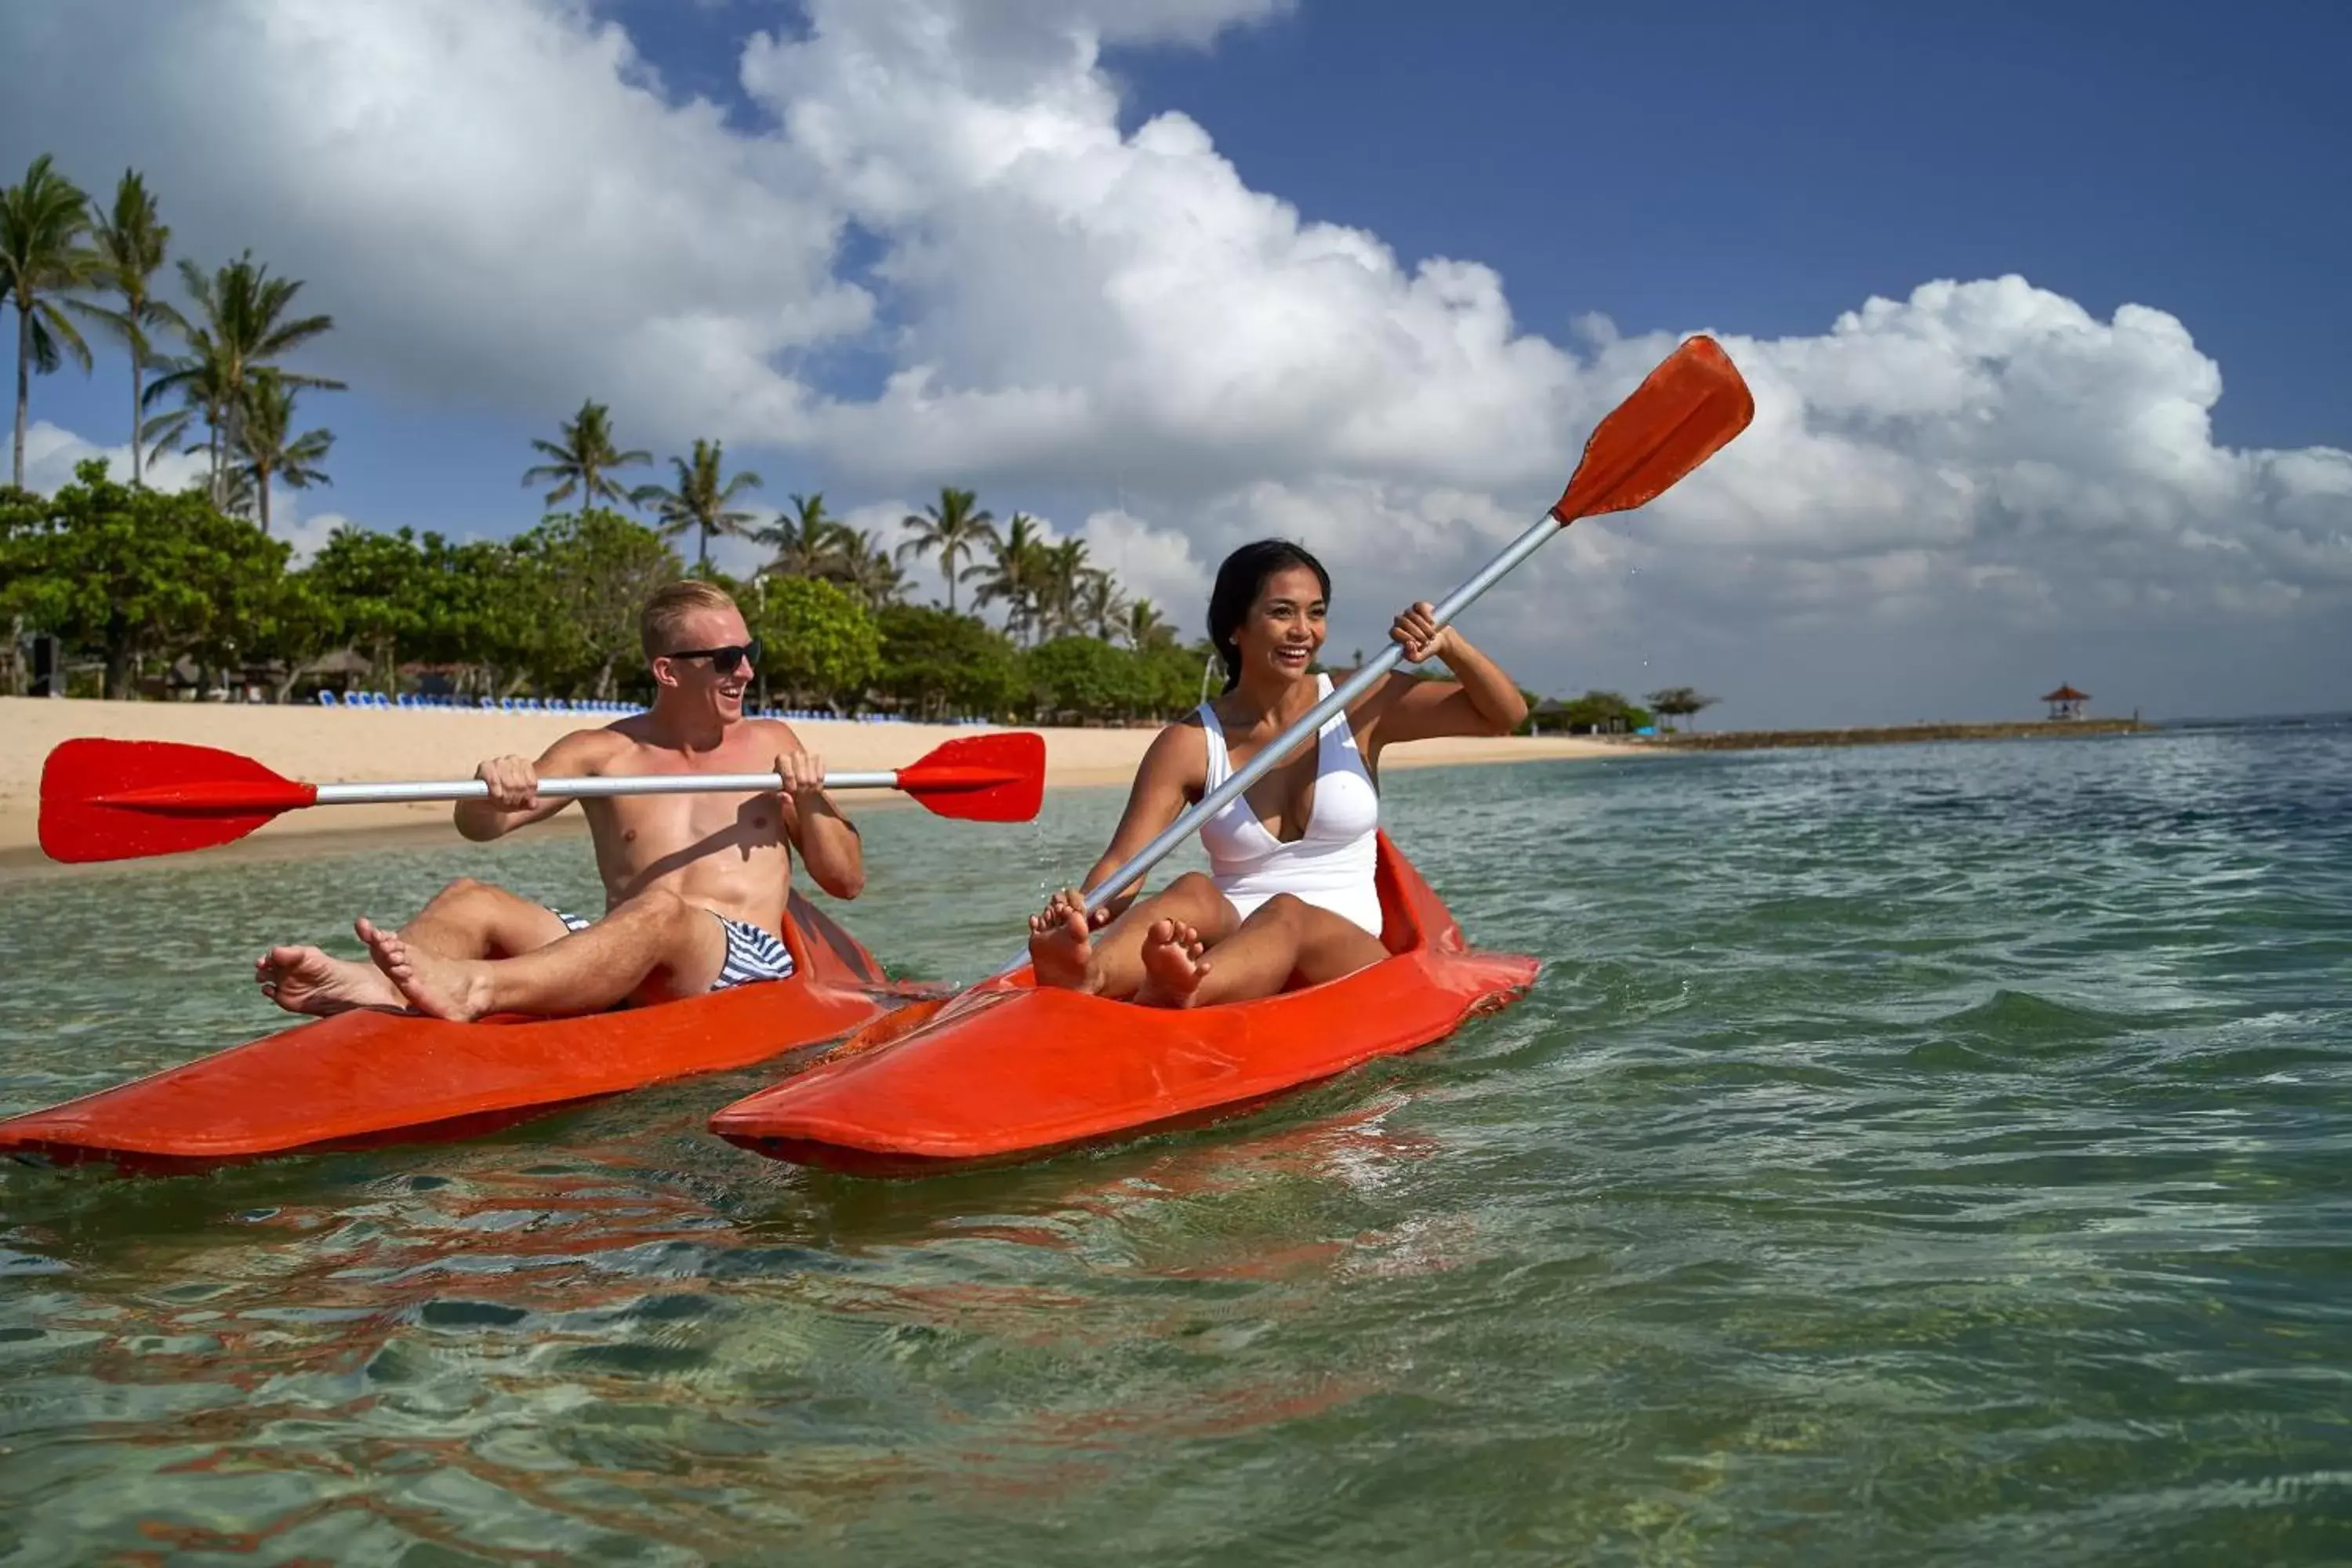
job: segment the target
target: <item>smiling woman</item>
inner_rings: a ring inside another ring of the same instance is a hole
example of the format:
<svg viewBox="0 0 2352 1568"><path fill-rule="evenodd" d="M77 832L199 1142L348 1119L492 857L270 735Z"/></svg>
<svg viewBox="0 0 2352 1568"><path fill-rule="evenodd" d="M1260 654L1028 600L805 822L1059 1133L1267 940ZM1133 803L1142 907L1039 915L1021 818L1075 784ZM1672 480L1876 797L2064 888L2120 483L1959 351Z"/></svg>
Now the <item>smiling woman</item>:
<svg viewBox="0 0 2352 1568"><path fill-rule="evenodd" d="M1307 750L1278 765L1200 827L1211 871L1186 873L1160 892L1138 900L1140 881L1088 911L1087 894L1333 691L1329 676L1311 673L1327 635L1331 578L1319 561L1296 542L1270 539L1241 547L1223 561L1210 598L1209 627L1227 678L1221 695L1160 732L1145 755L1117 831L1082 888L1063 889L1029 923L1037 984L1159 1006L1187 1007L1272 995L1295 977L1309 985L1341 977L1382 959L1382 910L1375 881L1380 805L1375 767L1383 746L1437 737L1507 734L1526 718L1525 700L1512 679L1451 626L1437 627L1429 604L1416 603L1396 616L1391 634L1412 663L1438 658L1456 679L1433 682L1396 670L1325 723Z"/></svg>

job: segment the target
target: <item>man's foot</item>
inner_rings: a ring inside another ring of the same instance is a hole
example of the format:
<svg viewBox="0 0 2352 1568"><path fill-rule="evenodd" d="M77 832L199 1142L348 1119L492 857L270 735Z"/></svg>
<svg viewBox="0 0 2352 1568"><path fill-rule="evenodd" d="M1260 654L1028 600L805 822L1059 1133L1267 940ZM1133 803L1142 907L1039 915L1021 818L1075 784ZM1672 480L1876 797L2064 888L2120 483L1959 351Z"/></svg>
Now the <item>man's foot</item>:
<svg viewBox="0 0 2352 1568"><path fill-rule="evenodd" d="M410 1007L430 1016L458 1022L471 1021L490 1011L491 988L487 963L481 961L446 958L404 942L397 931L384 931L363 917L355 920L354 930L369 949L376 967Z"/></svg>
<svg viewBox="0 0 2352 1568"><path fill-rule="evenodd" d="M404 1008L407 1005L393 982L370 963L336 958L313 946L276 946L256 962L257 980L265 996L280 1007L293 1013L324 1016L362 1007Z"/></svg>
<svg viewBox="0 0 2352 1568"><path fill-rule="evenodd" d="M1092 921L1081 903L1067 901L1032 920L1029 950L1037 985L1091 992L1097 988L1092 976Z"/></svg>
<svg viewBox="0 0 2352 1568"><path fill-rule="evenodd" d="M1140 956L1147 977L1134 997L1139 1005L1182 1008L1192 1005L1201 984L1210 970L1196 928L1180 921L1164 919L1154 922L1147 932Z"/></svg>

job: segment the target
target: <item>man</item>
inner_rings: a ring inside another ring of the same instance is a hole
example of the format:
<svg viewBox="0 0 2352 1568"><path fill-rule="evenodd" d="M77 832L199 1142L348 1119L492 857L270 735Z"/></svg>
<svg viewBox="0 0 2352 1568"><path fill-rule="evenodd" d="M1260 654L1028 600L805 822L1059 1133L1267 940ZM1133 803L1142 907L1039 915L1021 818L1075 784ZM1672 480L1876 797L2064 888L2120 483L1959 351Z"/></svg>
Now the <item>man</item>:
<svg viewBox="0 0 2352 1568"><path fill-rule="evenodd" d="M455 825L467 838L484 842L557 814L571 801L537 797L539 777L778 773L779 790L757 795L683 794L583 800L608 908L594 922L468 879L451 883L399 931L385 931L362 916L354 926L373 962L341 960L308 945L274 947L256 965L262 992L289 1012L325 1015L362 1006L404 1007L457 1021L501 1012L567 1016L696 994L791 974L793 961L782 939L793 847L819 887L839 898L855 899L865 882L860 837L822 787L824 765L783 722L744 719L741 704L760 652L734 601L715 585L691 579L660 588L642 609L641 639L657 689L649 711L562 737L535 761L502 756L477 768L490 798L457 804Z"/></svg>

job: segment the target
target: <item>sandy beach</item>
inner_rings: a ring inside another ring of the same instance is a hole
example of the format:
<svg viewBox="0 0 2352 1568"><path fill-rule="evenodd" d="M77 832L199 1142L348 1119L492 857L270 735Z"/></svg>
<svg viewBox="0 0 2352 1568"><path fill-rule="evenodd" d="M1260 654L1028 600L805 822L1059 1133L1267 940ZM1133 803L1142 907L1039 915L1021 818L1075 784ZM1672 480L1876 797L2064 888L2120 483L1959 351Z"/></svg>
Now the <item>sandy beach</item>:
<svg viewBox="0 0 2352 1568"><path fill-rule="evenodd" d="M211 745L249 756L291 778L315 783L470 777L480 760L498 754L536 755L563 732L610 721L602 716L419 710L344 710L303 707L0 698L0 868L19 869L49 865L37 847L39 780L45 758L58 742L79 735ZM250 858L362 847L389 835L405 839L442 835L456 842L446 803L404 805L325 807L287 814L231 848L205 851ZM815 721L795 725L805 743L832 768L877 769L905 765L947 740L982 731L970 727ZM1155 729L1045 729L1049 788L1122 786L1129 780ZM1384 753L1384 769L1622 755L1625 744L1571 737L1506 738L1422 742ZM886 792L860 791L855 806L866 811L896 800ZM568 813L539 831L577 831L578 813Z"/></svg>

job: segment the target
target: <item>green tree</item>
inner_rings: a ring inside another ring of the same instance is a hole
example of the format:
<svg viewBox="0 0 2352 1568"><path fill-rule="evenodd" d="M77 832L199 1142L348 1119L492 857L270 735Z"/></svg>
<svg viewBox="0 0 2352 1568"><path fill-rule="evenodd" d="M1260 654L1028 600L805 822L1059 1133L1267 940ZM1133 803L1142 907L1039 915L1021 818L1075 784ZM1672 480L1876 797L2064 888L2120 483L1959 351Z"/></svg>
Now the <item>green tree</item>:
<svg viewBox="0 0 2352 1568"><path fill-rule="evenodd" d="M1132 712L1142 704L1134 656L1093 637L1073 634L1052 638L1027 651L1023 662L1040 720L1072 714L1091 720Z"/></svg>
<svg viewBox="0 0 2352 1568"><path fill-rule="evenodd" d="M1129 653L1135 667L1135 697L1138 711L1166 720L1188 711L1200 702L1204 663L1213 656L1205 641L1190 647L1181 646L1171 637Z"/></svg>
<svg viewBox="0 0 2352 1568"><path fill-rule="evenodd" d="M838 559L824 575L840 584L870 610L897 602L905 595L904 574L889 552L871 531L844 529L840 532Z"/></svg>
<svg viewBox="0 0 2352 1568"><path fill-rule="evenodd" d="M931 606L895 605L883 607L876 616L881 635L881 667L876 684L918 718L1005 713L1020 700L1024 690L1018 656L1009 637L975 617Z"/></svg>
<svg viewBox="0 0 2352 1568"><path fill-rule="evenodd" d="M658 531L667 538L691 531L698 535L697 570L708 573L709 542L714 536L742 535L754 521L754 514L733 508L742 492L762 486L761 476L747 470L727 478L722 473L722 443L697 438L690 458L672 458L677 483L674 489L650 484L637 488L632 494L633 503L655 507Z"/></svg>
<svg viewBox="0 0 2352 1568"><path fill-rule="evenodd" d="M1652 713L1614 692L1596 689L1547 710L1546 722L1556 717L1572 731L1608 732L1636 731L1652 723Z"/></svg>
<svg viewBox="0 0 2352 1568"><path fill-rule="evenodd" d="M1040 597L1048 578L1047 552L1040 527L1026 513L1014 513L1003 536L993 542L991 561L981 569L976 604L983 607L999 602L1006 606L1007 628L1017 637L1035 628L1040 618Z"/></svg>
<svg viewBox="0 0 2352 1568"><path fill-rule="evenodd" d="M6 613L18 614L104 661L106 695L128 696L131 679L143 660L235 649L283 569L288 550L247 521L225 516L196 493L167 495L112 481L102 458L79 464L75 482L60 489L31 527L13 527L9 554L18 561L5 587Z"/></svg>
<svg viewBox="0 0 2352 1568"><path fill-rule="evenodd" d="M683 575L682 563L660 534L608 510L590 509L575 515L553 515L514 541L517 554L533 565L555 633L541 653L542 679L555 685L566 668L582 672L593 696L606 700L614 696L617 670L643 667L637 619L645 599L656 588Z"/></svg>
<svg viewBox="0 0 2352 1568"><path fill-rule="evenodd" d="M1113 575L1107 570L1088 567L1081 573L1073 602L1074 626L1108 642L1117 639L1125 630L1128 604Z"/></svg>
<svg viewBox="0 0 2352 1568"><path fill-rule="evenodd" d="M92 230L102 287L122 300L119 309L77 300L75 309L104 325L125 347L131 373L131 484L144 483L144 375L159 359L153 334L159 329L184 332L187 324L175 306L155 296L152 279L166 262L172 229L161 221L157 205L138 171L127 170L119 181L111 209L99 215Z"/></svg>
<svg viewBox="0 0 2352 1568"><path fill-rule="evenodd" d="M270 485L274 478L295 490L332 482L321 467L334 438L330 431L318 427L297 436L291 434L296 393L276 368L256 370L247 386L243 417L239 423L243 478L249 482L259 524L266 534L271 531Z"/></svg>
<svg viewBox="0 0 2352 1568"><path fill-rule="evenodd" d="M584 508L593 508L603 501L630 504L630 493L609 477L614 470L650 463L651 453L641 449L617 450L607 405L589 398L572 419L561 423L558 441L533 439L532 449L551 460L528 469L521 479L526 488L551 481L555 484L543 500L550 508L578 494Z"/></svg>
<svg viewBox="0 0 2352 1568"><path fill-rule="evenodd" d="M1125 618L1119 628L1121 637L1129 648L1141 652L1174 645L1177 635L1155 605L1149 599L1137 599L1125 605Z"/></svg>
<svg viewBox="0 0 2352 1568"><path fill-rule="evenodd" d="M333 329L332 317L322 314L294 318L289 314L304 285L300 280L271 277L266 265L254 262L249 251L209 275L184 258L178 269L194 307L184 334L190 353L173 358L145 395L152 404L173 395L183 398L183 411L162 421L152 437L162 442L183 437L192 421L200 417L206 426L210 479L215 505L225 506L237 455L243 451L243 422L248 404L248 385L257 374ZM280 369L277 372L285 386L329 390L342 390L344 383L319 375Z"/></svg>
<svg viewBox="0 0 2352 1568"><path fill-rule="evenodd" d="M772 575L746 603L766 650L763 676L801 702L818 700L853 705L881 669L879 627L866 605L841 585L803 577Z"/></svg>
<svg viewBox="0 0 2352 1568"><path fill-rule="evenodd" d="M956 586L961 575L967 577L983 568L967 565L983 548L992 548L1000 542L991 512L979 509L975 491L943 486L938 503L927 505L922 514L908 514L902 522L914 535L898 548L899 558L923 559L937 549L948 590L948 610L956 611Z"/></svg>
<svg viewBox="0 0 2352 1568"><path fill-rule="evenodd" d="M810 495L792 494L792 513L777 517L773 524L749 531L748 537L773 552L764 574L824 579L837 574L849 531L826 512L823 493Z"/></svg>
<svg viewBox="0 0 2352 1568"><path fill-rule="evenodd" d="M389 532L346 526L337 528L301 574L307 587L333 608L335 637L365 654L372 661L371 685L389 694L394 688L403 644L421 632L424 623L425 551L410 529Z"/></svg>
<svg viewBox="0 0 2352 1568"><path fill-rule="evenodd" d="M100 279L100 256L85 243L89 228L88 198L79 187L54 170L49 154L34 159L22 183L0 193L0 296L16 310L17 328L13 485L24 487L31 373L53 374L68 354L88 373L93 363L88 345L63 306L65 295L91 287Z"/></svg>
<svg viewBox="0 0 2352 1568"><path fill-rule="evenodd" d="M1665 688L1648 694L1645 700L1659 715L1670 718L1689 718L1717 703L1717 699L1701 694L1690 686Z"/></svg>

